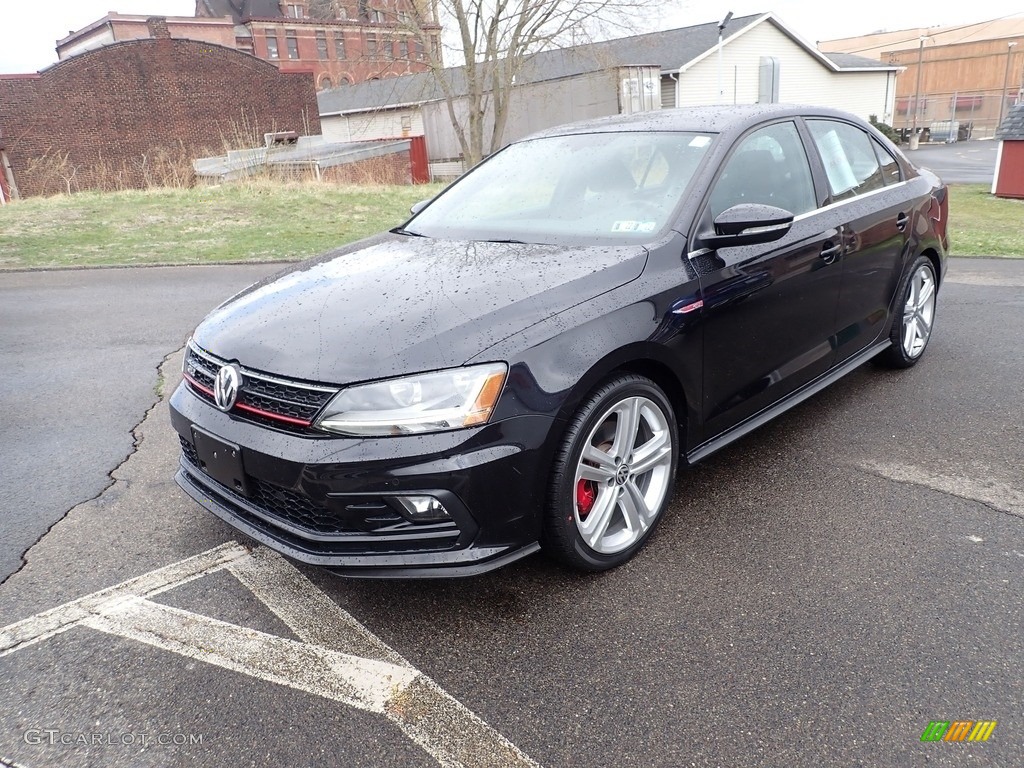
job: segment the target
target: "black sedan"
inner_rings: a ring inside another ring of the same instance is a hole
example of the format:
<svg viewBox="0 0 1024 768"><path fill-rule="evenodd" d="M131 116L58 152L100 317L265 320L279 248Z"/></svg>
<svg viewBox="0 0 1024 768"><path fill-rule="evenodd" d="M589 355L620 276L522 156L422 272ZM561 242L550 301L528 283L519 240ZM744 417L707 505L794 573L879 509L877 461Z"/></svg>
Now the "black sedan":
<svg viewBox="0 0 1024 768"><path fill-rule="evenodd" d="M410 577L472 574L499 567L540 549L581 570L602 570L624 563L644 544L669 504L679 464L696 462L812 395L872 358L901 369L916 364L929 341L947 256L947 190L934 175L915 167L875 129L849 114L818 108L752 106L675 110L599 120L552 129L512 144L469 172L393 231L341 248L250 287L209 314L187 344L183 380L169 403L183 451L177 481L192 498L249 536L293 558L350 575Z"/></svg>

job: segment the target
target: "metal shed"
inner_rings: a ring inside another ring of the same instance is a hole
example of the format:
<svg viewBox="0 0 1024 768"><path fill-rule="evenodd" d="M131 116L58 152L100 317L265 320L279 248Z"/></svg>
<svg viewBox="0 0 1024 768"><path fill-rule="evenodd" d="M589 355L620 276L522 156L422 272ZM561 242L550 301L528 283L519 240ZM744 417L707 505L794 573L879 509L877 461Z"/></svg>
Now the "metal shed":
<svg viewBox="0 0 1024 768"><path fill-rule="evenodd" d="M1024 199L1024 102L1012 107L997 131L996 138L999 142L992 193L1000 197Z"/></svg>

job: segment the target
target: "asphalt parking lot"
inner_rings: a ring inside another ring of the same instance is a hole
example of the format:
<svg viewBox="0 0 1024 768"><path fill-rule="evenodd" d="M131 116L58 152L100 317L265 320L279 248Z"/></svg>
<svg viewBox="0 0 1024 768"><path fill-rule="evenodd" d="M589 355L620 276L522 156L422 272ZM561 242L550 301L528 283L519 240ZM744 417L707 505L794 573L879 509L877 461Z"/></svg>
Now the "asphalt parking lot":
<svg viewBox="0 0 1024 768"><path fill-rule="evenodd" d="M976 183L991 184L993 180L998 146L998 142L991 140L975 140L966 142L924 144L912 151L905 146L904 151L914 164L931 169L947 183Z"/></svg>
<svg viewBox="0 0 1024 768"><path fill-rule="evenodd" d="M493 574L461 581L369 582L342 580L241 545L229 529L185 498L171 480L178 456L163 402L153 406L158 364L168 385L176 383L181 340L205 310L270 267L0 274L0 442L3 555L10 574L0 587L0 757L22 766L316 765L619 766L1024 765L1024 619L1020 597L1024 590L1024 399L1024 261L954 260L929 351L917 368L896 374L868 366L682 476L670 512L642 554L622 569L593 577L569 573L536 556ZM934 720L993 720L999 723L986 743L922 743L921 733Z"/></svg>

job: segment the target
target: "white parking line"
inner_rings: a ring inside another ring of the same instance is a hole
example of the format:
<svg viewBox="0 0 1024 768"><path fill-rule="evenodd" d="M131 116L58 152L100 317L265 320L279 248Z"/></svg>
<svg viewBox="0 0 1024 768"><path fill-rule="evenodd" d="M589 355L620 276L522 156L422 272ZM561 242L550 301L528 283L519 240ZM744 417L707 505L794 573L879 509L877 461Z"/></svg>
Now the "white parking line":
<svg viewBox="0 0 1024 768"><path fill-rule="evenodd" d="M369 712L382 714L445 768L538 768L534 761L353 618L283 558L262 546L251 553L239 544L232 542L0 629L0 657L79 625L139 642L263 680L299 690ZM302 640L297 641L250 629L145 599L226 567Z"/></svg>
<svg viewBox="0 0 1024 768"><path fill-rule="evenodd" d="M222 569L231 563L249 555L249 551L236 542L230 542L187 559L145 574L117 585L83 597L0 629L0 657L65 631L97 612L100 606L114 598L128 596L150 597L177 587L196 579Z"/></svg>
<svg viewBox="0 0 1024 768"><path fill-rule="evenodd" d="M135 597L117 597L102 605L99 611L81 622L86 626L143 643L270 682L280 684L367 711L383 714L389 699L409 686L419 673L414 670L371 659L364 659L302 642L279 637Z"/></svg>
<svg viewBox="0 0 1024 768"><path fill-rule="evenodd" d="M305 641L388 662L402 668L415 671L413 665L360 624L314 585L290 563L273 551L262 547L255 550L250 557L232 563L228 569L246 586L299 637ZM434 682L431 678L417 672L413 684L396 691L386 706L385 714L411 739L429 753L443 766L485 766L497 768L537 765L532 760Z"/></svg>
<svg viewBox="0 0 1024 768"><path fill-rule="evenodd" d="M367 658L376 659L411 668L409 663L341 608L280 555L265 547L258 547L250 557L232 562L227 569L303 641Z"/></svg>

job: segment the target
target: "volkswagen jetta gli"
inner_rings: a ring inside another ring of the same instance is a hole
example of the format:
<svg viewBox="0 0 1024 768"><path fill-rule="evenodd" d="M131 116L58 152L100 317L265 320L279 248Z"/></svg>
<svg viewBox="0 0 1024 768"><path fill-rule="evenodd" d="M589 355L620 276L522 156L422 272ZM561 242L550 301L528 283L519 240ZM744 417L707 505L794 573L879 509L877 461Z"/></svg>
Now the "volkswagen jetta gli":
<svg viewBox="0 0 1024 768"><path fill-rule="evenodd" d="M493 569L543 548L569 565L596 571L623 563L645 543L669 504L678 465L706 457L876 356L892 367L910 367L919 360L929 340L947 255L947 192L936 176L916 168L876 130L849 114L817 108L755 106L677 110L599 120L552 129L512 144L458 180L394 230L329 253L248 288L207 316L187 344L182 382L169 403L183 452L176 481L195 500L245 534L295 559L355 576L457 576Z"/></svg>

